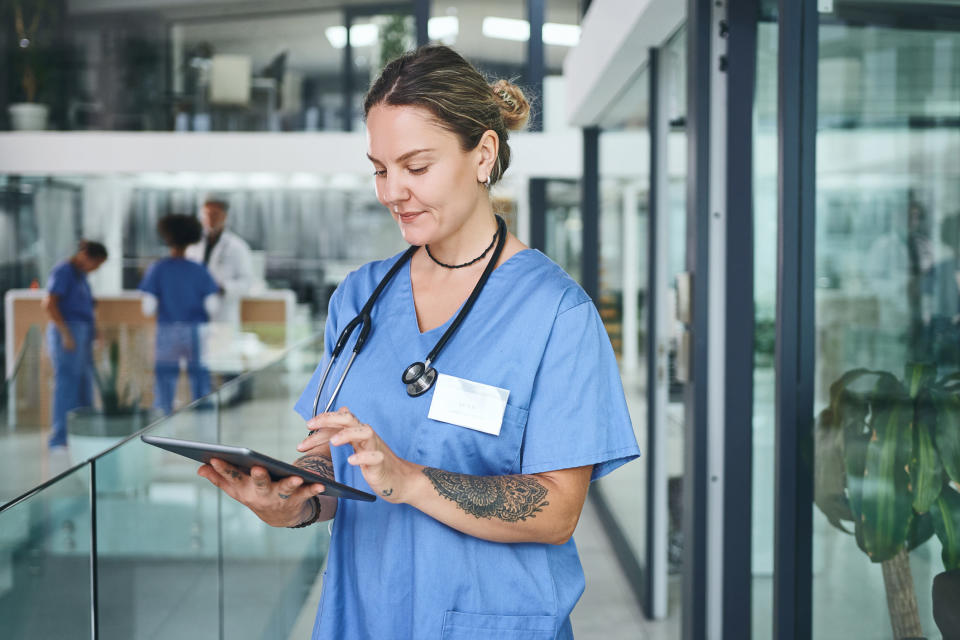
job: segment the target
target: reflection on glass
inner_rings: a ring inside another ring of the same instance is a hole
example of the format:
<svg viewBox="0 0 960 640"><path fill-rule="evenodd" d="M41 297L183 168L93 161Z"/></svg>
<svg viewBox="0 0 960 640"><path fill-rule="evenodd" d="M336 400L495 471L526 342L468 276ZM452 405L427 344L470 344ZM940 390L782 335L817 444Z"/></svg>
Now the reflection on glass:
<svg viewBox="0 0 960 640"><path fill-rule="evenodd" d="M682 570L684 543L682 529L682 514L684 430L683 382L678 377L677 355L683 327L676 317L677 291L677 276L686 271L686 201L687 146L685 129L686 115L686 26L683 26L662 48L663 89L666 93L667 117L670 127L667 140L668 210L657 222L668 224L668 283L672 300L664 302L670 306L670 317L674 319L672 334L665 337L670 345L668 357L667 455L669 532L668 545L668 568L677 581ZM675 610L682 606L678 590L670 589L669 608Z"/></svg>
<svg viewBox="0 0 960 640"><path fill-rule="evenodd" d="M315 612L318 602L309 599L320 576L329 540L328 527L321 525L291 531L267 526L243 505L221 495L221 514L223 575L224 637L279 638L291 637L291 630L301 612ZM322 341L316 340L276 364L232 382L217 393L222 399L220 441L229 444L240 444L291 463L300 455L295 448L306 433L304 422L292 409L321 357Z"/></svg>
<svg viewBox="0 0 960 640"><path fill-rule="evenodd" d="M91 554L90 470L84 467L64 476L55 484L0 512L0 607L0 628L5 638L63 638L90 637L92 627Z"/></svg>
<svg viewBox="0 0 960 640"><path fill-rule="evenodd" d="M97 558L100 637L121 639L156 637L219 637L219 587L218 490L196 474L198 463L148 445L135 438L94 461L97 508ZM202 408L182 410L158 424L153 433L185 439L216 442L217 411L208 404Z"/></svg>
<svg viewBox="0 0 960 640"><path fill-rule="evenodd" d="M769 637L773 632L773 582L775 445L775 372L774 363L776 298L778 209L777 204L777 23L770 21L762 21L758 24L756 81L753 153L754 281L755 328L754 343L753 415L751 568L752 572L752 629L754 638Z"/></svg>
<svg viewBox="0 0 960 640"><path fill-rule="evenodd" d="M958 395L954 374L960 367L958 268L960 201L960 165L948 159L960 157L960 35L950 32L823 24L820 28L820 74L817 155L816 320L817 326L815 459L816 499L814 526L814 635L819 638L874 638L936 636L930 585L944 569L960 569L960 541L950 533L960 522L960 471L957 467Z"/></svg>

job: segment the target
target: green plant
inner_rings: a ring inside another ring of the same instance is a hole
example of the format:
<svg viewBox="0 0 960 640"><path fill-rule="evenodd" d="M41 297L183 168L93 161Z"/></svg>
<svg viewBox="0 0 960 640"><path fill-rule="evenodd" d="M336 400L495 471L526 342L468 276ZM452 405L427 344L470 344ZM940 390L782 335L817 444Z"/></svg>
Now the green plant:
<svg viewBox="0 0 960 640"><path fill-rule="evenodd" d="M380 28L380 50L379 69L385 67L389 62L403 54L410 47L410 31L408 25L408 17L402 14L391 14Z"/></svg>
<svg viewBox="0 0 960 640"><path fill-rule="evenodd" d="M923 636L907 553L937 535L942 545L942 559L947 570L960 568L960 374L954 373L938 379L934 364L908 364L902 381L889 372L860 369L848 371L831 386L830 405L819 414L815 431L815 502L833 526L854 535L859 548L875 563L881 563L894 638ZM845 523L853 523L852 533Z"/></svg>
<svg viewBox="0 0 960 640"><path fill-rule="evenodd" d="M94 376L101 400L101 409L103 413L112 415L121 414L129 414L141 411L140 402L141 398L140 393L133 390L132 384L128 381L120 391L119 373L120 365L119 343L113 341L109 346L102 365L94 368Z"/></svg>

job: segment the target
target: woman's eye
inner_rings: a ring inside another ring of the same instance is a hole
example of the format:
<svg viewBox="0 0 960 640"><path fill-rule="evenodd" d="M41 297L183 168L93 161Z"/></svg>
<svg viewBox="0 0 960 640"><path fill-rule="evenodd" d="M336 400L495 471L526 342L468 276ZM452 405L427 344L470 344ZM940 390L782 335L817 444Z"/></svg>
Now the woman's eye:
<svg viewBox="0 0 960 640"><path fill-rule="evenodd" d="M374 172L374 176L377 177L382 177L386 175L386 170L375 170Z"/></svg>
<svg viewBox="0 0 960 640"><path fill-rule="evenodd" d="M410 168L409 170L411 174L418 175L423 174L427 169L429 167L424 166L425 167L414 168Z"/></svg>

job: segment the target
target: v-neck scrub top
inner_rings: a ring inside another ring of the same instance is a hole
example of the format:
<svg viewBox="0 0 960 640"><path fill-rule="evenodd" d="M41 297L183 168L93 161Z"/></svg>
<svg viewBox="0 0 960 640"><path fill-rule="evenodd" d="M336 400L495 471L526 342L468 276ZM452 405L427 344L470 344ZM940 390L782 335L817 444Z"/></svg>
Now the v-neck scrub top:
<svg viewBox="0 0 960 640"><path fill-rule="evenodd" d="M424 358L453 320L422 334L418 327L408 264L386 286L372 311L372 331L340 390L334 409L344 406L375 431L398 456L412 462L452 472L473 475L531 474L594 464L592 481L639 456L612 347L596 308L581 287L542 253L525 249L494 270L474 306L434 363L438 372L510 390L499 437L427 418L435 387L420 397L409 397L400 379L405 367ZM467 639L528 640L572 638L569 615L584 589L584 578L573 539L562 545L491 542L459 532L409 506L378 500L372 503L340 499L334 521L322 592L313 634L314 639ZM331 297L325 335L326 354L294 408L305 420L310 419L317 385L335 341L345 324L354 318L397 257L363 266L348 276ZM331 447L337 480L370 492L360 470L345 462L353 447ZM331 371L319 405L322 411L349 358L354 336Z"/></svg>

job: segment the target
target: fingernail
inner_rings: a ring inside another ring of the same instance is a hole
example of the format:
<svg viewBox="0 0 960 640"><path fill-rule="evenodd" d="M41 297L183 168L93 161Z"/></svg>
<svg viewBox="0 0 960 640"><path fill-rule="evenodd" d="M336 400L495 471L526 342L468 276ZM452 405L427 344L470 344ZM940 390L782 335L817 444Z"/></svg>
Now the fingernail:
<svg viewBox="0 0 960 640"><path fill-rule="evenodd" d="M356 455L352 455L348 457L348 462L351 464L355 464L356 460Z"/></svg>

